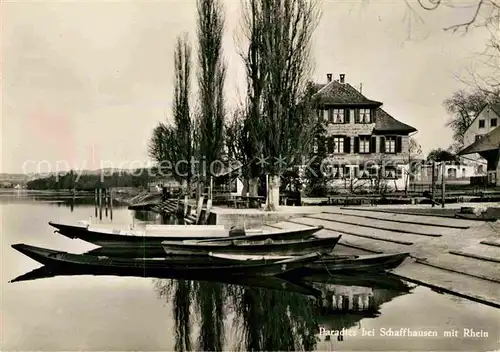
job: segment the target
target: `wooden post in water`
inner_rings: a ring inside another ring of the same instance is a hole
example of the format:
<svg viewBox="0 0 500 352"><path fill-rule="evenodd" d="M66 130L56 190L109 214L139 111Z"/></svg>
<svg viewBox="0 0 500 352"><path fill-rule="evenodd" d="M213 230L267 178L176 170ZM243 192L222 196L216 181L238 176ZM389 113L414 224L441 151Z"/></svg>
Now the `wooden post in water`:
<svg viewBox="0 0 500 352"><path fill-rule="evenodd" d="M435 173L436 167L434 160L432 163L432 176L431 185L432 189L431 191L432 203L432 207L435 207L434 198L435 200L435 181L436 177Z"/></svg>
<svg viewBox="0 0 500 352"><path fill-rule="evenodd" d="M113 190L114 189L110 188L109 197L109 204L110 216L110 220L113 220Z"/></svg>
<svg viewBox="0 0 500 352"><path fill-rule="evenodd" d="M99 189L95 188L95 203L94 201L95 207L95 216L97 219L98 213L98 190Z"/></svg>
<svg viewBox="0 0 500 352"><path fill-rule="evenodd" d="M102 220L102 216L103 204L103 198L102 200L103 191L101 187L99 187L99 219Z"/></svg>
<svg viewBox="0 0 500 352"><path fill-rule="evenodd" d="M442 182L441 186L442 198L442 208L445 208L445 176L446 166L446 162L443 161L442 164Z"/></svg>
<svg viewBox="0 0 500 352"><path fill-rule="evenodd" d="M106 219L108 216L108 207L109 205L108 201L109 203L108 196L108 190L106 189L104 189L104 199L105 215Z"/></svg>

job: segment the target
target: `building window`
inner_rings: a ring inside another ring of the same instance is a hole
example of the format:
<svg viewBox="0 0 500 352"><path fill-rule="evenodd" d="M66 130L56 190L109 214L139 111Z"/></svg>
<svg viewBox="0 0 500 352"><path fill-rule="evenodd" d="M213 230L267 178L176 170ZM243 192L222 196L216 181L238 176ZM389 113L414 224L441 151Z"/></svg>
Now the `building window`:
<svg viewBox="0 0 500 352"><path fill-rule="evenodd" d="M447 170L448 176L448 178L456 178L457 176L457 170L454 168L450 168Z"/></svg>
<svg viewBox="0 0 500 352"><path fill-rule="evenodd" d="M385 140L385 153L390 154L395 154L396 152L396 137L386 137Z"/></svg>
<svg viewBox="0 0 500 352"><path fill-rule="evenodd" d="M343 124L345 120L344 119L344 109L330 109L330 123L337 124Z"/></svg>
<svg viewBox="0 0 500 352"><path fill-rule="evenodd" d="M377 178L378 173L378 169L377 166L366 166L362 165L364 166L360 166L358 171L357 178L364 179Z"/></svg>
<svg viewBox="0 0 500 352"><path fill-rule="evenodd" d="M358 123L367 123L365 124L371 123L371 120L370 109L359 109L359 114Z"/></svg>
<svg viewBox="0 0 500 352"><path fill-rule="evenodd" d="M491 127L496 127L497 125L497 118L492 118L490 122L491 123Z"/></svg>
<svg viewBox="0 0 500 352"><path fill-rule="evenodd" d="M333 140L333 153L344 153L344 137L334 137Z"/></svg>
<svg viewBox="0 0 500 352"><path fill-rule="evenodd" d="M359 139L359 153L362 154L366 154L371 152L370 145L371 138L369 137L364 137L360 136Z"/></svg>
<svg viewBox="0 0 500 352"><path fill-rule="evenodd" d="M394 166L385 166L384 171L384 175L386 179L398 179L398 175L399 175L398 169Z"/></svg>
<svg viewBox="0 0 500 352"><path fill-rule="evenodd" d="M344 176L344 167L342 166L334 166L332 170L332 175L334 179L342 179Z"/></svg>
<svg viewBox="0 0 500 352"><path fill-rule="evenodd" d="M479 120L479 128L484 128L485 126L485 120Z"/></svg>

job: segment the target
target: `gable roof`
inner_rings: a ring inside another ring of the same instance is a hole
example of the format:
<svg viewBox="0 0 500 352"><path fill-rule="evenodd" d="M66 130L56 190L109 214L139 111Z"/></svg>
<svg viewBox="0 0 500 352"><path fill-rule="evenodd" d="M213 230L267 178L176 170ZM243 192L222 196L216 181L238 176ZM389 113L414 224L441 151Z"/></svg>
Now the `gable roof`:
<svg viewBox="0 0 500 352"><path fill-rule="evenodd" d="M474 117L471 121L471 122L467 128L466 131L468 131L473 125L475 121L484 110L486 107L490 107L495 113L496 115L500 117L500 103L493 104L489 103L487 104L485 104Z"/></svg>
<svg viewBox="0 0 500 352"><path fill-rule="evenodd" d="M411 133L417 131L417 129L413 127L401 122L397 120L384 110L381 108L376 109L376 121L374 129L374 133L395 132Z"/></svg>
<svg viewBox="0 0 500 352"><path fill-rule="evenodd" d="M362 105L373 105L380 106L383 104L377 101L371 100L367 98L356 89L348 83L341 83L334 80L322 86L319 90L315 95L319 100L319 104L332 105L347 105L351 104ZM315 84L319 89L320 85Z"/></svg>
<svg viewBox="0 0 500 352"><path fill-rule="evenodd" d="M478 140L467 147L463 149L456 154L463 155L477 153L492 150L498 150L500 147L500 127L498 127L493 130Z"/></svg>
<svg viewBox="0 0 500 352"><path fill-rule="evenodd" d="M490 104L491 109L500 117L500 103L495 103L497 104Z"/></svg>

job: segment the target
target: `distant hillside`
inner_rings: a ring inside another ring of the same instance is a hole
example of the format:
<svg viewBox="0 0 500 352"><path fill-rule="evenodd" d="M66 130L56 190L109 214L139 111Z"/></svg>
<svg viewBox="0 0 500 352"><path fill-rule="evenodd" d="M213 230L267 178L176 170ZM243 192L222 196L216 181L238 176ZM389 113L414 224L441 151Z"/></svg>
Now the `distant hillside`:
<svg viewBox="0 0 500 352"><path fill-rule="evenodd" d="M56 173L30 173L26 174L12 173L0 173L0 184L19 184L23 185L27 184L27 182L47 177L56 176ZM105 169L89 170L72 170L75 174L83 176L91 176L100 175L102 171L103 175L110 175L113 173L117 173L126 174L138 172L141 169L121 169L103 168ZM67 172L59 172L60 176L69 173Z"/></svg>
<svg viewBox="0 0 500 352"><path fill-rule="evenodd" d="M91 190L97 187L146 187L151 183L168 181L168 179L156 174L153 169L125 169L117 170L109 168L108 169L62 172L56 176L55 174L50 176L45 175L36 179L30 180L26 183L27 189L42 190L48 190L53 189L57 190L66 189Z"/></svg>

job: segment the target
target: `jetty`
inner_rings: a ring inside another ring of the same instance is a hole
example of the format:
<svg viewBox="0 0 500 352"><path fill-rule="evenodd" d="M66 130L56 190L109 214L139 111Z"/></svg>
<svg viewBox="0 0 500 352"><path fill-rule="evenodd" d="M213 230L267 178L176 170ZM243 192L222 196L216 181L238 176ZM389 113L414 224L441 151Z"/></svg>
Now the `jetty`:
<svg viewBox="0 0 500 352"><path fill-rule="evenodd" d="M316 234L320 236L342 236L337 247L338 251L356 254L411 252L411 257L391 273L405 280L428 287L436 291L455 295L495 307L500 308L500 222L490 222L460 219L439 215L411 213L405 208L384 209L380 207L344 207L325 206L316 208L317 212L292 216L286 220L266 225L273 228L288 229L300 226L316 226L321 225L325 228Z"/></svg>

